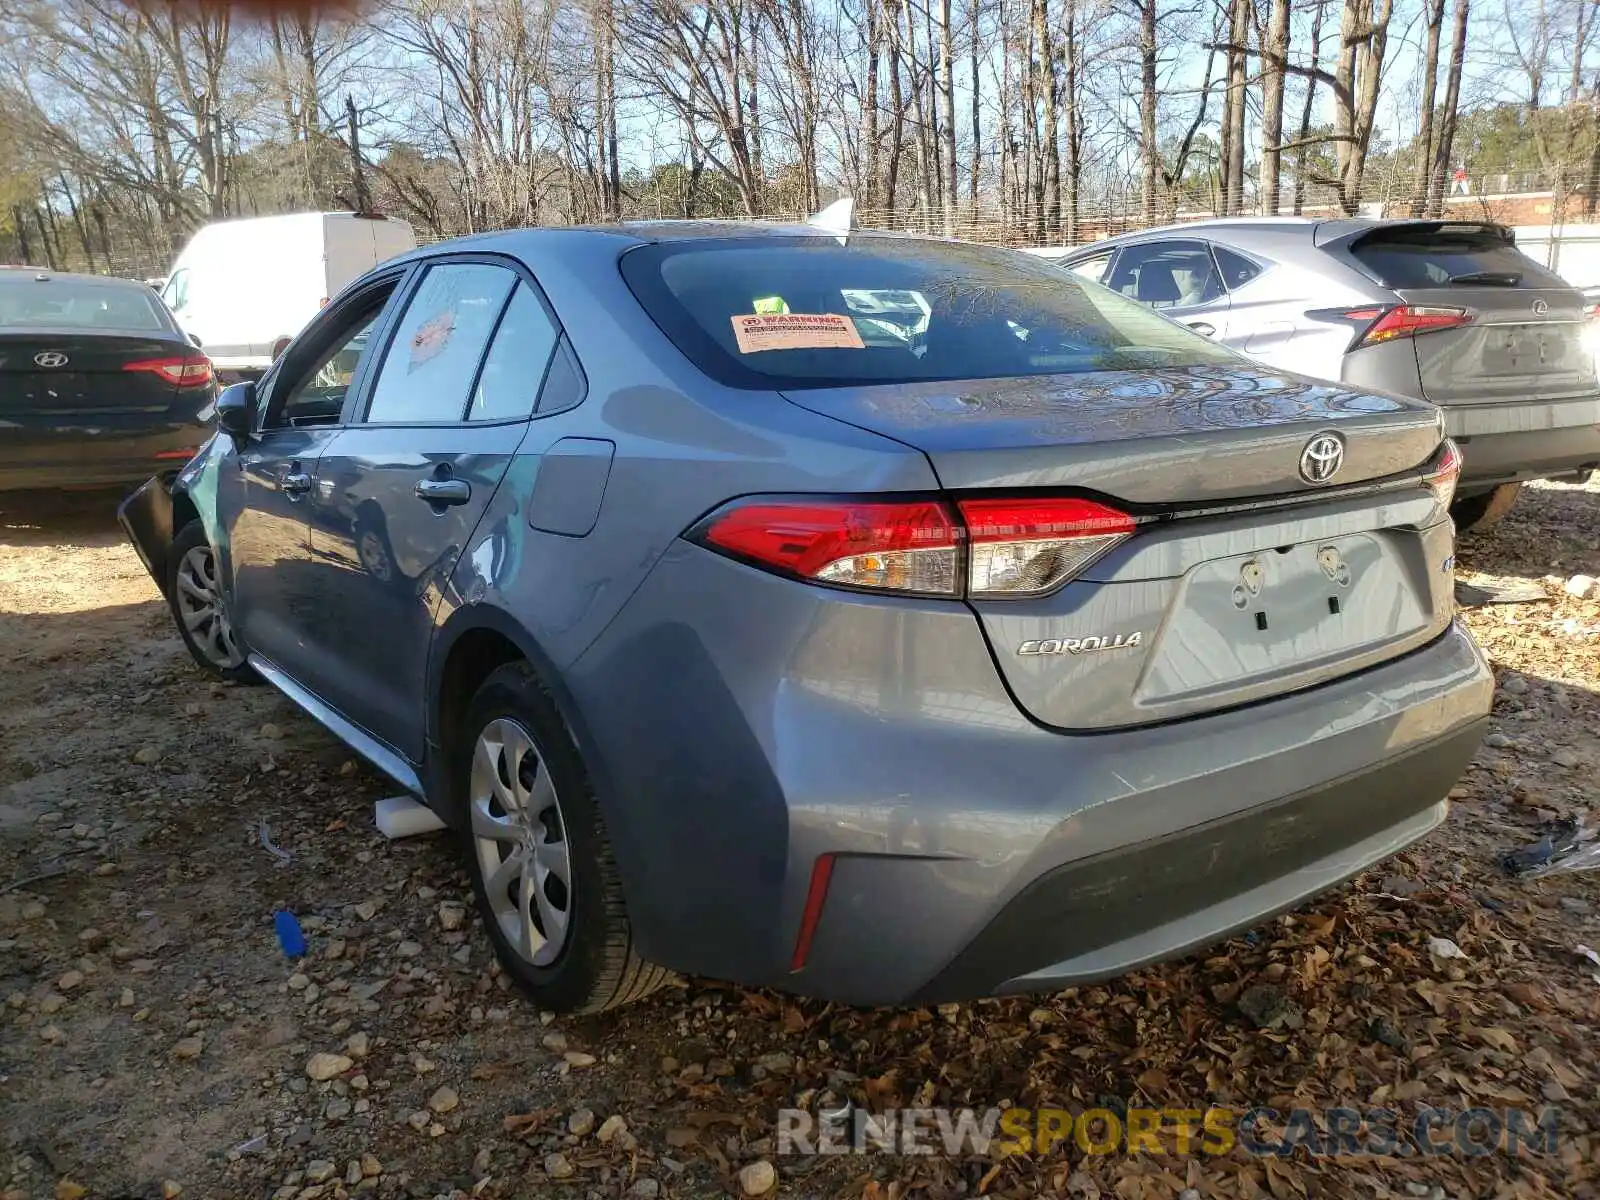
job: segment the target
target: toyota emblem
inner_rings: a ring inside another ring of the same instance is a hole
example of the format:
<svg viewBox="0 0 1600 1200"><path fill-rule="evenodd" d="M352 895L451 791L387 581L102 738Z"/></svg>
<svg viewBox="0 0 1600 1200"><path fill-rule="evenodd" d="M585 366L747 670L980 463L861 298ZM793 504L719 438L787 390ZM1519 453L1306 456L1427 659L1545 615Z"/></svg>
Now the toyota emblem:
<svg viewBox="0 0 1600 1200"><path fill-rule="evenodd" d="M36 365L45 368L58 368L66 365L69 361L68 355L59 351L46 351L34 355L33 360Z"/></svg>
<svg viewBox="0 0 1600 1200"><path fill-rule="evenodd" d="M1301 476L1309 483L1318 484L1329 482L1341 468L1345 451L1344 441L1340 435L1330 432L1323 432L1310 439L1300 457L1299 468Z"/></svg>
<svg viewBox="0 0 1600 1200"><path fill-rule="evenodd" d="M1537 315L1542 315L1548 313L1549 309L1549 303L1543 299L1535 299L1532 303L1531 308L1532 312Z"/></svg>

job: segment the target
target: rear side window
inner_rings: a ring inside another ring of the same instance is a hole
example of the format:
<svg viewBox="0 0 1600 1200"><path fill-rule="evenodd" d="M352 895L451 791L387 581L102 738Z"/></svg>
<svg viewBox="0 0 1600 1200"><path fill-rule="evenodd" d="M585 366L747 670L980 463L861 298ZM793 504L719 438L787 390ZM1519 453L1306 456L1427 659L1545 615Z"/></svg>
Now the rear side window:
<svg viewBox="0 0 1600 1200"><path fill-rule="evenodd" d="M374 383L366 418L367 423L453 423L462 420L483 354L507 299L519 279L510 269L483 263L444 263L431 266L407 304Z"/></svg>
<svg viewBox="0 0 1600 1200"><path fill-rule="evenodd" d="M43 328L153 332L171 329L161 312L158 299L149 289L76 282L55 277L40 280L31 275L0 282L0 328Z"/></svg>
<svg viewBox="0 0 1600 1200"><path fill-rule="evenodd" d="M1241 288L1260 275L1263 268L1254 261L1223 246L1213 245L1213 251L1227 289L1231 291Z"/></svg>
<svg viewBox="0 0 1600 1200"><path fill-rule="evenodd" d="M557 331L539 300L527 286L519 282L494 335L494 339L486 356L466 414L469 422L521 418L530 415L557 338Z"/></svg>
<svg viewBox="0 0 1600 1200"><path fill-rule="evenodd" d="M834 237L752 238L653 244L632 250L621 258L622 274L646 311L683 352L707 374L734 387L795 389L935 380L979 379L1232 362L1234 355L1130 302L1075 279L1055 265L1004 249L853 234L843 246Z"/></svg>
<svg viewBox="0 0 1600 1200"><path fill-rule="evenodd" d="M1435 226L1381 227L1353 241L1349 252L1385 286L1401 289L1461 286L1493 286L1541 289L1569 287L1560 277L1517 249L1495 226Z"/></svg>

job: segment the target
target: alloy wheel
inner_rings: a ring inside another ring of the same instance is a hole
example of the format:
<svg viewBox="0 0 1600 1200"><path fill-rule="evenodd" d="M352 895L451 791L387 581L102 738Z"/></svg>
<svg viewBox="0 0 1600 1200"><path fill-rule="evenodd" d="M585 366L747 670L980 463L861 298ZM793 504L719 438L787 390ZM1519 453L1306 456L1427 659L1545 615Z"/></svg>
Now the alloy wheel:
<svg viewBox="0 0 1600 1200"><path fill-rule="evenodd" d="M528 963L545 968L555 962L566 944L571 924L573 896L569 847L557 792L544 758L529 732L515 720L499 717L481 731L474 749L469 786L470 819L474 850L488 903L505 941Z"/></svg>
<svg viewBox="0 0 1600 1200"><path fill-rule="evenodd" d="M180 562L176 574L178 611L185 628L208 661L221 670L238 668L246 659L234 635L217 579L215 557L209 546L195 546L188 550Z"/></svg>

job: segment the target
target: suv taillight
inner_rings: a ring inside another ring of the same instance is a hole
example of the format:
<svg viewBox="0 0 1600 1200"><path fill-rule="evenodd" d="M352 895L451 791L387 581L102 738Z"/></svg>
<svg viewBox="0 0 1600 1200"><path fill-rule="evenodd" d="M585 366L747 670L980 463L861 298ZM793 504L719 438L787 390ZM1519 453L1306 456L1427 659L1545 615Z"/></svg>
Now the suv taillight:
<svg viewBox="0 0 1600 1200"><path fill-rule="evenodd" d="M1455 442L1447 438L1443 443L1439 456L1423 477L1423 486L1433 493L1441 507L1448 508L1452 502L1463 464L1463 458Z"/></svg>
<svg viewBox="0 0 1600 1200"><path fill-rule="evenodd" d="M190 355L191 356L132 361L123 364L122 370L128 372L149 372L155 374L167 382L180 387L196 387L211 384L213 377L211 361L205 355Z"/></svg>
<svg viewBox="0 0 1600 1200"><path fill-rule="evenodd" d="M1374 306L1342 310L1327 315L1362 326L1350 349L1378 344L1400 338L1462 326L1471 322L1473 316L1468 310L1454 307L1401 305L1392 307Z"/></svg>
<svg viewBox="0 0 1600 1200"><path fill-rule="evenodd" d="M1134 531L1134 519L1102 504L1082 499L966 499L952 506L941 500L882 501L856 498L762 498L736 501L704 521L690 535L692 539L759 567L822 584L874 591L946 597L1000 598L1037 596L1056 589Z"/></svg>

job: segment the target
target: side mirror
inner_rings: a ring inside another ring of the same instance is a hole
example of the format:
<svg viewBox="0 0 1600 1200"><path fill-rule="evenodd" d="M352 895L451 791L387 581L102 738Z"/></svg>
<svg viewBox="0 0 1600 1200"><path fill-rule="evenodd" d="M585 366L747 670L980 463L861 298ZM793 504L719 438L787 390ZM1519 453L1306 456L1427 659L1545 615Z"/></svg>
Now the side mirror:
<svg viewBox="0 0 1600 1200"><path fill-rule="evenodd" d="M215 404L216 421L219 428L230 435L238 443L245 441L252 434L257 400L257 386L252 380L230 385L222 390Z"/></svg>
<svg viewBox="0 0 1600 1200"><path fill-rule="evenodd" d="M203 348L203 342L196 334L190 333L188 335L188 339L195 348Z"/></svg>

